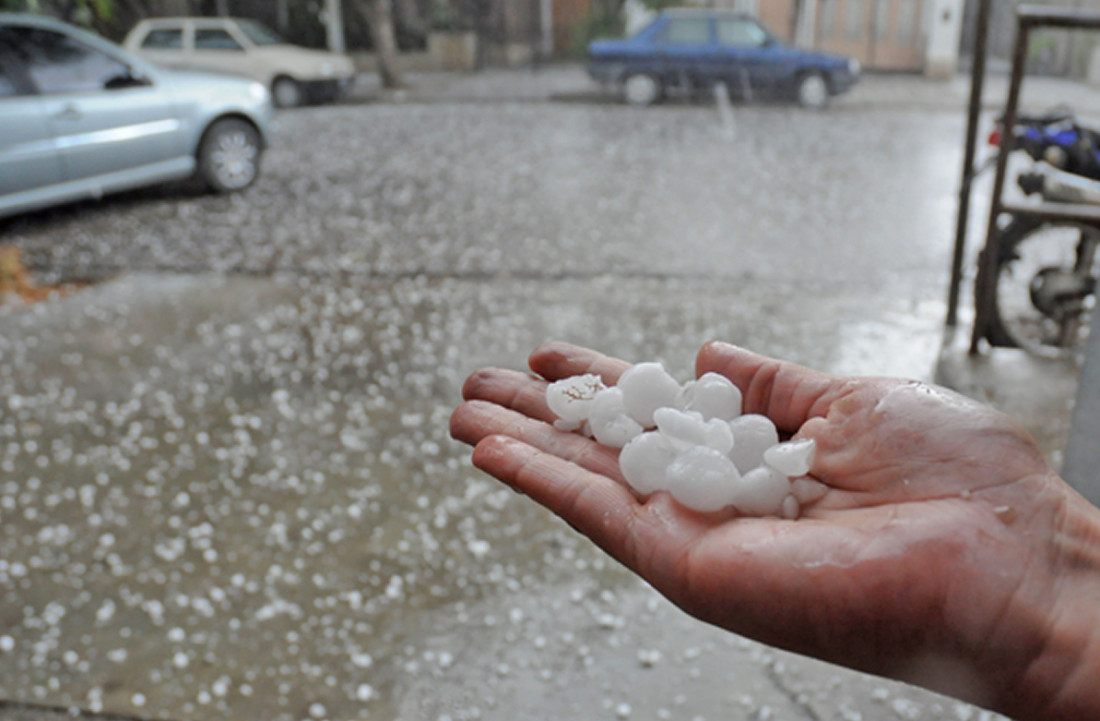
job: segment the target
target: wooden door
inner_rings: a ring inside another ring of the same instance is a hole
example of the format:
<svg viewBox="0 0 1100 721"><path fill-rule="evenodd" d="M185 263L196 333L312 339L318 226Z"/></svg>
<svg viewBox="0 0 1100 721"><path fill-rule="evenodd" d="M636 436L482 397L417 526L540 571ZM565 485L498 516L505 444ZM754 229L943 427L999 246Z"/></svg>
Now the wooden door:
<svg viewBox="0 0 1100 721"><path fill-rule="evenodd" d="M856 57L866 68L888 70L920 70L923 66L923 52L924 34L922 30L924 0L819 0L815 44L818 49Z"/></svg>
<svg viewBox="0 0 1100 721"><path fill-rule="evenodd" d="M922 22L924 9L922 0L874 0L872 27L871 50L868 66L884 70L914 70L922 68L924 60Z"/></svg>

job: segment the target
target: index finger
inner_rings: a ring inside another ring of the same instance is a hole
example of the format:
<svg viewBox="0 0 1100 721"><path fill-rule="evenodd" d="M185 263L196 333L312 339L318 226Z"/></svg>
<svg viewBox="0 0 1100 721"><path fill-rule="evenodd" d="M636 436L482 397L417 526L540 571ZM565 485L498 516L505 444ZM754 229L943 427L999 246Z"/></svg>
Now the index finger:
<svg viewBox="0 0 1100 721"><path fill-rule="evenodd" d="M615 385L622 374L631 364L623 360L611 357L590 349L559 341L549 341L538 346L529 357L529 367L548 381L554 381L573 376L590 373L599 375L606 385Z"/></svg>

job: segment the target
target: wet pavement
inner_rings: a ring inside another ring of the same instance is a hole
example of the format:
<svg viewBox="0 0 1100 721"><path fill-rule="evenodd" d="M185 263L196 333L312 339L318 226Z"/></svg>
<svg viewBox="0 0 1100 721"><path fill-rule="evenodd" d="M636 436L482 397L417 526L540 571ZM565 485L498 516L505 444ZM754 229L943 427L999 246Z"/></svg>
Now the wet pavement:
<svg viewBox="0 0 1100 721"><path fill-rule="evenodd" d="M239 196L212 198L181 187L147 191L16 219L0 228L0 243L18 245L43 279L114 278L63 300L0 311L0 695L15 702L168 719L378 719L653 718L962 721L994 717L943 697L779 653L689 620L551 516L474 470L446 428L464 376L483 364L522 367L528 350L546 338L564 338L633 360L664 359L675 375L687 378L700 343L718 337L834 372L930 377L940 345L963 120L956 112L839 105L823 114L779 106L736 108L731 122L710 106L682 105L639 111L614 105L434 104L318 107L284 114L258 186Z"/></svg>

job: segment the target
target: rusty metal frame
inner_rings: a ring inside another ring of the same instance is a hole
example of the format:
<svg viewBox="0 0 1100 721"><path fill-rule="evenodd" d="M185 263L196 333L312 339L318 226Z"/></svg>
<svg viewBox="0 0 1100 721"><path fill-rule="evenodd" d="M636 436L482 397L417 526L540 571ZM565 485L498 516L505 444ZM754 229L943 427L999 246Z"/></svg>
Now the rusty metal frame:
<svg viewBox="0 0 1100 721"><path fill-rule="evenodd" d="M1100 14L1069 9L1034 6L1021 6L1017 13L1018 28L1009 87L1003 118L1003 127L1007 129L1002 135L1000 151L998 155L985 246L980 255L975 297L975 316L970 348L971 355L978 354L989 331L995 302L992 279L996 271L999 246L999 222L1004 215L1025 216L1043 220L1068 220L1100 225L1100 207L1051 203L1005 203L1003 196L1009 156L1013 149L1014 134L1009 130L1015 126L1031 31L1037 28L1087 29L1100 30ZM955 257L958 270L953 266L948 325L954 325L961 265L966 218L961 204ZM973 124L967 133L976 131L976 120L981 100L978 76L979 65L976 58L970 108L970 116ZM981 37L981 71L984 76L985 37ZM971 154L964 170L972 180L973 158ZM969 204L969 180L964 178L965 204ZM981 11L987 13L991 0L983 0ZM988 30L987 26L979 29L983 35Z"/></svg>
<svg viewBox="0 0 1100 721"><path fill-rule="evenodd" d="M977 133L980 116L987 55L987 44L992 0L979 0L971 76L971 86L963 166L959 194L959 203L947 309L946 325L953 330L957 325L959 300L965 253L965 243L969 217L972 182L980 170L974 166L977 144Z"/></svg>

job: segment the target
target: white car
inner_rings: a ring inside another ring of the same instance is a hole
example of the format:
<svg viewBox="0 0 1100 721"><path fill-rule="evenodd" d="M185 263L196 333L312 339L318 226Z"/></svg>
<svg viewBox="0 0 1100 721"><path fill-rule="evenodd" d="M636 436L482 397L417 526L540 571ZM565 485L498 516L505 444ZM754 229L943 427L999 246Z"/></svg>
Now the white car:
<svg viewBox="0 0 1100 721"><path fill-rule="evenodd" d="M138 23L125 38L123 47L150 62L164 67L215 71L240 74L262 83L271 90L275 104L280 107L292 107L308 102L325 102L343 97L355 76L354 62L347 55L312 49L290 44L271 29L254 20L230 18L173 17L149 19Z"/></svg>

